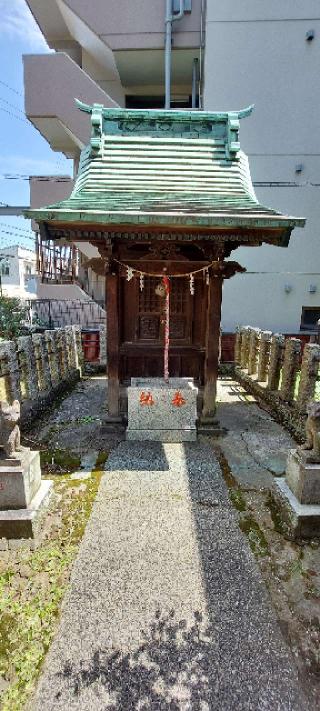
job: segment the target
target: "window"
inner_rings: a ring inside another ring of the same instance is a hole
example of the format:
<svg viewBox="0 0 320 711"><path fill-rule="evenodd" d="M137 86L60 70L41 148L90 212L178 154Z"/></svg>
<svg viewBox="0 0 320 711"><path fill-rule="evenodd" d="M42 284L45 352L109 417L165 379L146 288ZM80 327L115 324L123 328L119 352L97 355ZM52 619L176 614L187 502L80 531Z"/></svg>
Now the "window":
<svg viewBox="0 0 320 711"><path fill-rule="evenodd" d="M25 268L25 274L26 276L30 276L32 272L32 270L31 265L29 265L27 264Z"/></svg>
<svg viewBox="0 0 320 711"><path fill-rule="evenodd" d="M306 331L317 330L317 322L320 318L320 307L302 307L301 324L299 329Z"/></svg>
<svg viewBox="0 0 320 711"><path fill-rule="evenodd" d="M8 264L2 264L1 267L1 272L2 276L9 276L10 272L10 269Z"/></svg>

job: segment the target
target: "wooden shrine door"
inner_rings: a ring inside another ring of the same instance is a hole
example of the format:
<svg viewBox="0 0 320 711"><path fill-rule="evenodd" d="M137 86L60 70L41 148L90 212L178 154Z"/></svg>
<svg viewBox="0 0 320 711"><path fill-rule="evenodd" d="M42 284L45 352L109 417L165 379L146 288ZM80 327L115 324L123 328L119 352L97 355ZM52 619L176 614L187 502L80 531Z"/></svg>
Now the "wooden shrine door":
<svg viewBox="0 0 320 711"><path fill-rule="evenodd" d="M163 377L163 353L164 331L163 317L164 297L157 295L156 288L162 281L156 277L145 277L143 291L139 287L139 278L133 278L129 283L123 276L120 280L120 300L121 326L120 343L121 365L121 382L128 382L131 377ZM203 376L207 288L202 277L195 280L195 293L191 296L188 278L176 277L170 279L170 337L169 368L170 376L191 376L199 383L203 383Z"/></svg>

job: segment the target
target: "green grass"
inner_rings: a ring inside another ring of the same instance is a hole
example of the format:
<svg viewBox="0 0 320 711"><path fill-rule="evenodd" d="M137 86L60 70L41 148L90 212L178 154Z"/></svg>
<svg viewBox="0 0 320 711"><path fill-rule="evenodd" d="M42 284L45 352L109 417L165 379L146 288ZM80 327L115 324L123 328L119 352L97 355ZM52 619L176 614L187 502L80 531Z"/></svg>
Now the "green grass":
<svg viewBox="0 0 320 711"><path fill-rule="evenodd" d="M69 473L52 476L57 497L51 513L55 517L61 510L60 525L35 551L23 550L14 561L5 568L2 563L0 579L0 675L10 684L1 699L1 711L22 711L30 696L56 628L61 602L67 588L72 565L87 523L98 488L107 456L106 452L100 452L90 479L81 482L85 488L79 492L79 482L75 481L72 487ZM23 572L21 565L27 570L27 576L21 577L19 570Z"/></svg>

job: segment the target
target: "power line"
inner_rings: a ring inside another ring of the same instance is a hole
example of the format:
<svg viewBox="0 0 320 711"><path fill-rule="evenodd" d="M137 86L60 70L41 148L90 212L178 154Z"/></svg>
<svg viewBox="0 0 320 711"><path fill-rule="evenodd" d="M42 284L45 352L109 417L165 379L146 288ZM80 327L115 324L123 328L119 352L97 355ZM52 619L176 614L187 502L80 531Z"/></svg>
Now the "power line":
<svg viewBox="0 0 320 711"><path fill-rule="evenodd" d="M35 175L29 175L9 174L0 174L0 179L5 180L17 180L28 181L29 179L34 177L39 179L39 182L52 182L53 179L56 179L56 182L67 182L73 180L71 176L65 175L54 174L50 176L46 177Z"/></svg>
<svg viewBox="0 0 320 711"><path fill-rule="evenodd" d="M27 235L16 235L16 233L11 231L5 230L0 229L0 233L3 234L12 235L10 236L19 237L25 239L30 239L28 240L34 241L35 238Z"/></svg>
<svg viewBox="0 0 320 711"><path fill-rule="evenodd" d="M1 110L7 113L11 116L21 121L25 122L28 126L34 127L29 120L27 115L24 110L12 103L1 97L0 96L0 100L16 111L22 114L23 119L15 114L11 112L3 107L0 107L0 111ZM58 163L59 160L62 165L62 156L59 156L56 161L58 169L62 168ZM16 91L10 87L0 80L0 83L7 87L13 91ZM14 92L20 96L23 94L16 92Z"/></svg>
<svg viewBox="0 0 320 711"><path fill-rule="evenodd" d="M10 86L10 85L6 83L2 80L0 78L0 84L1 84L11 91L18 95L18 96L22 96L22 93L18 91L14 88Z"/></svg>
<svg viewBox="0 0 320 711"><path fill-rule="evenodd" d="M12 108L23 114L23 116L26 116L25 112L20 108L3 98L1 97L0 96L0 101L4 102L6 104Z"/></svg>
<svg viewBox="0 0 320 711"><path fill-rule="evenodd" d="M33 234L32 233L32 230L20 227L18 227L18 226L3 222L0 221L0 226L13 229L27 233L29 235Z"/></svg>
<svg viewBox="0 0 320 711"><path fill-rule="evenodd" d="M25 123L31 127L31 126L33 127L30 122L25 119L21 117L17 116L10 111L2 107L0 107L0 111L1 111L5 112L11 116Z"/></svg>

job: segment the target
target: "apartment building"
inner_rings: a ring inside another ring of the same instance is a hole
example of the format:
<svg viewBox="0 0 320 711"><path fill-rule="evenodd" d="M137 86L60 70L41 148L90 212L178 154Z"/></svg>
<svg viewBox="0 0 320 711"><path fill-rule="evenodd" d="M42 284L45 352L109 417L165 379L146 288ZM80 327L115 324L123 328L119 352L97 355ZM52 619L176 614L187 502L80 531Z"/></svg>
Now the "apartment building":
<svg viewBox="0 0 320 711"><path fill-rule="evenodd" d="M320 316L320 137L318 127L318 108L320 97L320 4L315 0L268 0L241 0L235 3L231 0L207 0L204 101L205 108L231 108L255 103L253 116L241 126L241 146L248 155L256 193L260 202L276 209L303 216L307 219L306 228L293 231L288 249L276 250L269 246L262 246L260 250L240 249L235 253L237 258L248 270L247 275L236 277L224 286L222 324L225 329L233 329L238 322L293 333L310 329Z"/></svg>
<svg viewBox="0 0 320 711"><path fill-rule="evenodd" d="M259 250L240 248L233 256L247 268L247 274L237 276L224 285L222 325L227 332L245 323L290 333L312 329L320 315L320 257L318 244L320 147L317 126L317 110L320 94L320 13L318 0L268 0L238 0L172 0L172 13L182 18L172 21L170 108L189 108L209 110L241 109L253 103L256 109L241 127L241 145L249 157L254 185L259 201L287 213L302 215L308 219L305 230L295 230L288 250L281 250L265 245ZM54 54L24 56L26 114L54 149L73 159L76 172L81 149L89 140L89 123L85 114L76 109L74 96L87 103L136 108L162 108L165 102L165 52L170 0L69 0L26 0ZM49 204L70 194L73 183L71 179L57 185L57 180L42 182L34 178L31 182L31 207ZM91 251L87 256L90 270L96 255ZM100 295L102 276L98 279Z"/></svg>
<svg viewBox="0 0 320 711"><path fill-rule="evenodd" d="M14 297L22 299L35 298L34 277L36 270L36 255L34 251L17 245L0 249L0 292L2 296Z"/></svg>

